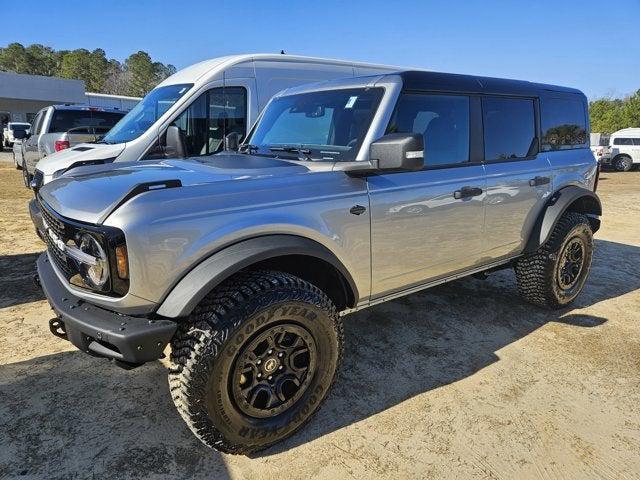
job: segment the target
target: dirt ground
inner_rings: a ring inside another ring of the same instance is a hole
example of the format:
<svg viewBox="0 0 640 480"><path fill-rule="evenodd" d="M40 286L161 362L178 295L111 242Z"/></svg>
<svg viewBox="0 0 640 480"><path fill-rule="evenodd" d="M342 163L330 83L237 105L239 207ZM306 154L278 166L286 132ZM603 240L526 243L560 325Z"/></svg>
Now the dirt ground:
<svg viewBox="0 0 640 480"><path fill-rule="evenodd" d="M573 308L557 312L542 311L520 301L511 271L491 275L487 280L465 279L361 312L346 318L346 357L331 397L310 424L288 441L253 457L222 455L201 445L182 422L169 397L165 364L158 362L127 372L103 360L86 356L48 332L47 320L53 316L41 292L31 283L36 255L44 248L33 232L26 208L30 193L22 186L20 174L10 163L0 161L0 478L328 478L461 478L520 479L589 478L622 479L640 478L640 172L602 174L599 190L605 209L602 229L597 234L593 269L584 291Z"/></svg>

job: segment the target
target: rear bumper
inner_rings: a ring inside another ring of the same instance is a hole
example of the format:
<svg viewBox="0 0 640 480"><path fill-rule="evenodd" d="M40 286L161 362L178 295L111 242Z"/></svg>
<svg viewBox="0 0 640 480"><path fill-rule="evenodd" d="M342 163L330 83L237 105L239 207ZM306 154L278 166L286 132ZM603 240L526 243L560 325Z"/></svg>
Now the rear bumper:
<svg viewBox="0 0 640 480"><path fill-rule="evenodd" d="M40 284L52 308L58 317L49 322L52 333L71 342L79 349L90 354L115 360L126 365L133 366L162 358L164 349L174 334L178 324L171 320L134 317L106 310L84 301L70 293L61 282L54 270L45 252L37 260L37 269Z"/></svg>

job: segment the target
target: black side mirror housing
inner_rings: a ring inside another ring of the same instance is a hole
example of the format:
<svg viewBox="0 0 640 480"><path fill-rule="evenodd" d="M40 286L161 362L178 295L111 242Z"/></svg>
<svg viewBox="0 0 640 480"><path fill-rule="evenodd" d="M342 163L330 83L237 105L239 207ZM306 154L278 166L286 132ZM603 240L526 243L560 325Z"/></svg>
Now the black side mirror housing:
<svg viewBox="0 0 640 480"><path fill-rule="evenodd" d="M224 141L224 149L227 151L237 151L239 147L241 137L239 133L233 132L225 136Z"/></svg>
<svg viewBox="0 0 640 480"><path fill-rule="evenodd" d="M29 137L28 131L24 130L16 129L18 130L14 130L14 134L13 135L15 139L22 140Z"/></svg>
<svg viewBox="0 0 640 480"><path fill-rule="evenodd" d="M421 170L424 166L424 142L423 135L411 133L393 133L384 136L374 142L370 146L370 163L379 170L392 171L412 171Z"/></svg>
<svg viewBox="0 0 640 480"><path fill-rule="evenodd" d="M165 156L169 158L171 157L184 158L186 157L186 153L185 142L184 136L181 130L175 125L172 125L167 128L166 134L165 145Z"/></svg>

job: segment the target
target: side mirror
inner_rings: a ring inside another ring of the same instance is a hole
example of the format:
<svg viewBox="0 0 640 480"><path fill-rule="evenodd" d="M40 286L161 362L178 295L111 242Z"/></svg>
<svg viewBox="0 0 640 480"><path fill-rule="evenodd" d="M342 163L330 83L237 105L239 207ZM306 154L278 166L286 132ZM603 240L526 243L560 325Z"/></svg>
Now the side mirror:
<svg viewBox="0 0 640 480"><path fill-rule="evenodd" d="M369 157L372 164L379 170L413 171L420 170L424 167L424 142L423 135L411 133L392 133L384 136L371 144Z"/></svg>
<svg viewBox="0 0 640 480"><path fill-rule="evenodd" d="M241 139L240 134L236 132L232 132L225 136L224 141L224 151L237 151L239 147L240 139Z"/></svg>
<svg viewBox="0 0 640 480"><path fill-rule="evenodd" d="M165 156L170 157L185 158L186 156L185 140L182 132L176 125L172 125L167 128L166 134L165 145Z"/></svg>
<svg viewBox="0 0 640 480"><path fill-rule="evenodd" d="M28 138L29 135L26 130L22 130L18 129L16 130L14 130L14 138L20 140L27 138Z"/></svg>

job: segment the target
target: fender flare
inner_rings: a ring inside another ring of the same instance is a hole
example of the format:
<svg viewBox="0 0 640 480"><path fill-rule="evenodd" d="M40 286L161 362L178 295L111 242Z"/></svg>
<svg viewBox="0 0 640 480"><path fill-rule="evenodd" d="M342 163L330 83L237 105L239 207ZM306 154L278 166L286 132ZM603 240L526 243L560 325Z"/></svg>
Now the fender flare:
<svg viewBox="0 0 640 480"><path fill-rule="evenodd" d="M201 300L214 288L232 275L243 269L263 260L286 255L304 255L318 258L330 264L340 272L345 279L355 299L359 298L356 285L348 270L342 263L330 250L314 240L294 235L275 234L251 238L226 247L203 260L183 277L172 289L161 304L156 313L162 316L172 318L188 316Z"/></svg>
<svg viewBox="0 0 640 480"><path fill-rule="evenodd" d="M561 216L567 211L575 211L588 215L591 226L594 232L598 230L600 226L600 221L597 217L602 215L602 208L601 203L597 195L592 191L582 187L574 186L568 186L559 190L552 195L539 215L530 234L525 248L524 253L531 253L535 251L549 239L554 228Z"/></svg>

